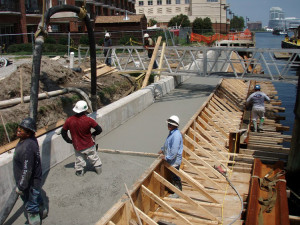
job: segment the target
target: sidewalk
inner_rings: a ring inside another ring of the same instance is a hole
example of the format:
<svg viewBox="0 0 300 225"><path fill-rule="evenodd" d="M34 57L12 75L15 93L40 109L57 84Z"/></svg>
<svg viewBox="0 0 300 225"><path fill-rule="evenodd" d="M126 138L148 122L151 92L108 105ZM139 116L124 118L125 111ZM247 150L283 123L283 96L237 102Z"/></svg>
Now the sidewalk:
<svg viewBox="0 0 300 225"><path fill-rule="evenodd" d="M69 225L95 224L117 201L126 191L124 185L125 182L129 189L151 164L156 158L132 156L115 154L99 153L103 164L103 171L100 176L96 175L94 171L89 171L82 177L75 176L74 165L75 156L72 156L53 168L45 176L45 183L43 188L47 195L46 201L49 206L49 217L42 221L44 225L62 224ZM166 119L173 114L178 115L180 119L180 130L185 125L201 106L214 89L220 80L219 78L210 78L192 77L171 92L159 99L144 111L101 138L97 139L100 149L111 149L157 153L168 134ZM22 213L21 200L18 200L8 220L5 224L24 224L25 219Z"/></svg>

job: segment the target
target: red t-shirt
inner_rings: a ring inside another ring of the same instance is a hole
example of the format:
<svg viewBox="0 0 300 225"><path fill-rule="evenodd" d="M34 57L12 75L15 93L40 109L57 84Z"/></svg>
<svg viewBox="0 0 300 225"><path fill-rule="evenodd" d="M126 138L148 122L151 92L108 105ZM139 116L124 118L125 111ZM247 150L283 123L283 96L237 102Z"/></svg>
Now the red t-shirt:
<svg viewBox="0 0 300 225"><path fill-rule="evenodd" d="M95 120L85 115L73 115L67 119L63 126L63 129L68 130L70 130L71 135L74 148L78 151L86 149L91 147L95 144L91 136L91 128L95 128L98 124Z"/></svg>

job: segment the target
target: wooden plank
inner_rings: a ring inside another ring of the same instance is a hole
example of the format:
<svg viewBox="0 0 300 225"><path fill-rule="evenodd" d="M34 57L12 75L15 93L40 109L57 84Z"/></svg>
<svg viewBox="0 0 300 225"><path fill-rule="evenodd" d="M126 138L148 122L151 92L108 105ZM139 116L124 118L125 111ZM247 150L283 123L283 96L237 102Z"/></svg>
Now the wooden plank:
<svg viewBox="0 0 300 225"><path fill-rule="evenodd" d="M209 164L196 155L196 154L185 146L184 145L183 150L188 154L200 164L204 165L209 171L217 177L222 180L225 180L225 178Z"/></svg>
<svg viewBox="0 0 300 225"><path fill-rule="evenodd" d="M180 177L180 178L184 180L191 185L202 194L203 194L206 198L214 203L220 203L214 197L210 195L204 187L198 182L182 170L178 170L175 168L171 166L166 163L165 162L165 166L175 174Z"/></svg>
<svg viewBox="0 0 300 225"><path fill-rule="evenodd" d="M158 204L164 209L168 212L176 217L181 221L187 224L193 225L192 224L192 223L183 216L180 214L170 206L162 200L152 192L146 187L143 184L141 187L142 192Z"/></svg>
<svg viewBox="0 0 300 225"><path fill-rule="evenodd" d="M177 194L188 203L192 205L197 208L194 209L199 210L199 211L203 217L207 218L211 220L215 220L220 222L215 216L208 211L202 206L197 203L190 198L181 191L178 189L165 179L155 172L154 173L154 177L160 182L171 190Z"/></svg>
<svg viewBox="0 0 300 225"><path fill-rule="evenodd" d="M136 208L137 211L142 220L146 222L147 224L152 225L158 225L157 223L142 211L138 208Z"/></svg>
<svg viewBox="0 0 300 225"><path fill-rule="evenodd" d="M60 120L55 123L50 125L45 126L44 128L38 129L35 135L37 137L41 136L46 133L59 127L63 125L65 121L64 120ZM18 139L0 147L0 154L2 154L16 147L16 146L19 141L19 139Z"/></svg>

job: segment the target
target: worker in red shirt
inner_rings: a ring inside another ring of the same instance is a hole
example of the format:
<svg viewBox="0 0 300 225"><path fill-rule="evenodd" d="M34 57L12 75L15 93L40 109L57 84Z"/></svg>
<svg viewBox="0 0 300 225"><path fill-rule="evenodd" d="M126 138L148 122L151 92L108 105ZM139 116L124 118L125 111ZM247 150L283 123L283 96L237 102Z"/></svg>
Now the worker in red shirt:
<svg viewBox="0 0 300 225"><path fill-rule="evenodd" d="M102 132L102 129L96 121L86 115L87 109L88 111L88 106L86 102L80 99L76 104L73 110L76 114L68 118L64 124L61 133L64 140L68 143L73 144L75 150L75 154L76 158L75 164L76 176L83 176L85 172L84 169L86 165L86 158L93 165L97 174L101 174L102 168L102 163L99 156L98 157L96 146L94 141L94 137ZM72 139L69 138L68 133L69 129ZM92 134L91 127L95 130Z"/></svg>

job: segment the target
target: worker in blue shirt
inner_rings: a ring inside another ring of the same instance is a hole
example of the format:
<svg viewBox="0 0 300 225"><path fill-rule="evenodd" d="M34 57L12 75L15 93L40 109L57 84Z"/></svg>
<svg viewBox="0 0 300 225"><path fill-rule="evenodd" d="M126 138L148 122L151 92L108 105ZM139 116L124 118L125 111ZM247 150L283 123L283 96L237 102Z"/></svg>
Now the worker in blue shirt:
<svg viewBox="0 0 300 225"><path fill-rule="evenodd" d="M169 133L168 137L167 137L164 145L159 152L160 156L160 158L164 160L169 164L179 170L182 161L183 143L182 135L180 131L178 129L179 123L179 119L176 115L172 115L167 121ZM182 190L182 185L180 177L179 177L173 173L171 175L172 183L174 186L180 190ZM179 196L175 193L171 195L168 197L178 198Z"/></svg>

